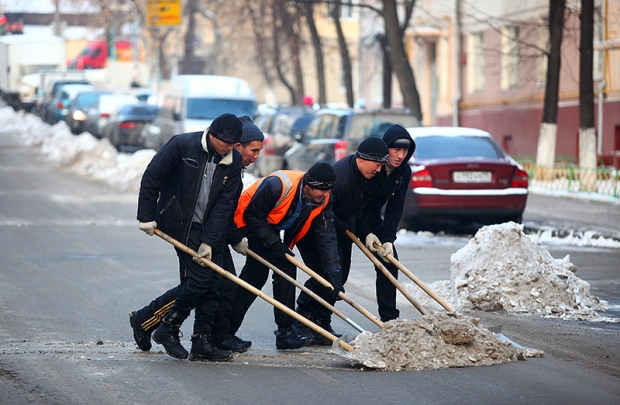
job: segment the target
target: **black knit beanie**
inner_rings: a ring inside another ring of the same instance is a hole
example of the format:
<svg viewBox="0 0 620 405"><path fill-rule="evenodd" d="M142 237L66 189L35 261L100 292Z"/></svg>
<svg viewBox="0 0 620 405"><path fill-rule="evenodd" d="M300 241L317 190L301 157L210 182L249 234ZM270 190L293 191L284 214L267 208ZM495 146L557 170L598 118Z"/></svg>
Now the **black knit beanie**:
<svg viewBox="0 0 620 405"><path fill-rule="evenodd" d="M317 162L308 170L304 176L304 183L312 188L322 190L328 190L333 188L335 184L336 180L336 174L332 166L325 162Z"/></svg>
<svg viewBox="0 0 620 405"><path fill-rule="evenodd" d="M387 146L384 141L380 138L372 136L366 139L360 143L357 149L356 153L356 157L363 159L383 163L387 163L389 155L389 151Z"/></svg>
<svg viewBox="0 0 620 405"><path fill-rule="evenodd" d="M241 138L243 130L242 122L234 114L224 113L214 119L209 128L209 133L218 139L226 143L233 144L238 143Z"/></svg>
<svg viewBox="0 0 620 405"><path fill-rule="evenodd" d="M243 127L243 133L240 140L241 143L246 143L251 142L256 140L263 141L264 137L263 133L258 126L254 124L253 120L249 116L245 115L239 118L242 123Z"/></svg>

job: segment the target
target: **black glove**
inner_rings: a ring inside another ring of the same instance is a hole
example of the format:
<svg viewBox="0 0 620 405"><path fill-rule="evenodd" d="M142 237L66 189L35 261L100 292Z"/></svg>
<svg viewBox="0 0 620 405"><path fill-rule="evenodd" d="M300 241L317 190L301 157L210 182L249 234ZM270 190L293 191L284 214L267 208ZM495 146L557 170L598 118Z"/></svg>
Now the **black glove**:
<svg viewBox="0 0 620 405"><path fill-rule="evenodd" d="M334 300L339 300L342 299L338 296L339 292L345 292L342 281L341 273L339 269L326 273L327 279L333 287L332 296Z"/></svg>
<svg viewBox="0 0 620 405"><path fill-rule="evenodd" d="M281 241L279 241L270 246L270 248L272 253L275 258L280 259L285 261L287 260L285 255L288 254L294 257L296 255Z"/></svg>

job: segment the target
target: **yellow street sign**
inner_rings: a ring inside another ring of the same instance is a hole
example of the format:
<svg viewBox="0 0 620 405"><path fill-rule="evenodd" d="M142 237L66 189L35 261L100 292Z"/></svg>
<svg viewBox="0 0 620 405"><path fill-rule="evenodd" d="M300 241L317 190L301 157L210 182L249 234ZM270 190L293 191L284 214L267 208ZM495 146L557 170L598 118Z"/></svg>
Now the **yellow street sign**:
<svg viewBox="0 0 620 405"><path fill-rule="evenodd" d="M148 0L147 17L147 24L150 26L160 26L181 25L181 0Z"/></svg>

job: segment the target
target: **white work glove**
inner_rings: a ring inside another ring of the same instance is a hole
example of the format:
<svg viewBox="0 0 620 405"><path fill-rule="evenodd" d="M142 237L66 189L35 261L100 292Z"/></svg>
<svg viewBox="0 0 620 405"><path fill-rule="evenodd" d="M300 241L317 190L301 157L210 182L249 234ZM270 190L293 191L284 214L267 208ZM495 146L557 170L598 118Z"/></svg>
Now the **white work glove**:
<svg viewBox="0 0 620 405"><path fill-rule="evenodd" d="M385 242L379 250L379 253L382 258L385 262L390 262L387 256L392 255L393 255L393 244L390 242Z"/></svg>
<svg viewBox="0 0 620 405"><path fill-rule="evenodd" d="M372 233L371 233L366 236L365 243L366 247L372 252L376 253L379 249L375 248L374 244L381 245L381 243L377 236Z"/></svg>
<svg viewBox="0 0 620 405"><path fill-rule="evenodd" d="M232 246L233 250L239 254L246 256L247 254L248 242L247 238L242 238L242 240L237 244Z"/></svg>
<svg viewBox="0 0 620 405"><path fill-rule="evenodd" d="M197 253L197 257L194 257L193 260L198 263L203 267L206 267L206 264L202 263L201 259L212 260L212 248L209 244L202 242L199 248Z"/></svg>
<svg viewBox="0 0 620 405"><path fill-rule="evenodd" d="M146 233L147 235L152 236L154 235L154 232L157 226L157 225L156 221L151 221L149 222L139 222L139 229Z"/></svg>

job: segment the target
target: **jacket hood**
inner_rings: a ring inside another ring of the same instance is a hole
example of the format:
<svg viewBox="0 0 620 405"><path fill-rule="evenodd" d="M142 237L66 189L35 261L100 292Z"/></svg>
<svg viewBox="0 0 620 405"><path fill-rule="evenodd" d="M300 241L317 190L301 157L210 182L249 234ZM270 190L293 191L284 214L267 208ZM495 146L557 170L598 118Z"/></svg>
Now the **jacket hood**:
<svg viewBox="0 0 620 405"><path fill-rule="evenodd" d="M406 139L410 141L412 146L408 149L408 153L405 159L405 162L408 162L415 151L416 146L415 142L409 133L405 128L401 126L396 124L391 126L384 134L382 138L389 148L391 143L398 139Z"/></svg>

